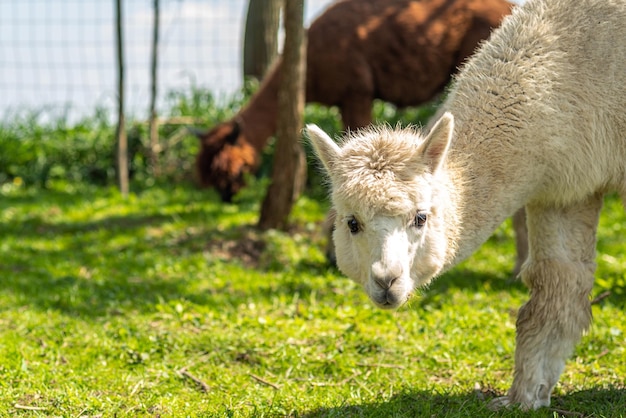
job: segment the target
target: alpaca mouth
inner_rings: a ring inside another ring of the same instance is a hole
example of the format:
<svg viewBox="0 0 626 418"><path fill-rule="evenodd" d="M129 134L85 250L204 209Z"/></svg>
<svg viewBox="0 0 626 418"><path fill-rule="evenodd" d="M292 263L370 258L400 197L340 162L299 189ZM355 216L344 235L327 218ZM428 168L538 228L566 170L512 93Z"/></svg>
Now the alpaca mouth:
<svg viewBox="0 0 626 418"><path fill-rule="evenodd" d="M387 296L383 299L376 299L372 298L372 299L378 307L382 308L383 309L395 309L399 307L404 303L405 299L398 299L394 296Z"/></svg>
<svg viewBox="0 0 626 418"><path fill-rule="evenodd" d="M399 307L405 303L408 299L408 295L404 295L400 290L390 288L382 291L372 291L368 292L370 298L379 308L386 309L395 309Z"/></svg>

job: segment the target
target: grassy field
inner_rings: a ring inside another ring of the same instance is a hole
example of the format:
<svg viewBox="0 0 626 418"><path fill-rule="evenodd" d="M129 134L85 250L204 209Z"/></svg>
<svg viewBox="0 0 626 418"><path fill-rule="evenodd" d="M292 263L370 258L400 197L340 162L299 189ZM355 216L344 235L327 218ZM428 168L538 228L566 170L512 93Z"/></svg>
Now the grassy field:
<svg viewBox="0 0 626 418"><path fill-rule="evenodd" d="M249 188L235 204L220 204L215 194L186 183L144 186L125 200L112 188L54 182L46 188L26 187L16 180L2 184L0 195L0 416L36 417L248 417L467 417L626 416L626 323L623 316L626 303L625 219L620 201L609 197L601 222L596 286L592 296L604 295L593 305L594 325L576 349L554 393L552 408L526 414L516 410L492 412L486 408L488 400L505 392L512 378L516 311L528 296L522 284L508 282L514 251L510 224L503 225L478 253L441 278L400 310L392 312L376 309L358 287L325 264L320 226L328 203L303 196L294 209L290 233L255 231L262 187Z"/></svg>

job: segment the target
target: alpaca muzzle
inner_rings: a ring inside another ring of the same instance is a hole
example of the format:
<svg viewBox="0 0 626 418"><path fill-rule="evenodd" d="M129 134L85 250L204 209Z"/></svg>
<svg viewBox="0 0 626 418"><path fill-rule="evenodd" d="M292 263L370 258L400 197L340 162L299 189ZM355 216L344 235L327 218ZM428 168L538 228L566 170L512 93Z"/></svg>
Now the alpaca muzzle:
<svg viewBox="0 0 626 418"><path fill-rule="evenodd" d="M401 278L403 269L400 264L395 264L391 266L384 266L381 262L377 262L372 265L370 273L370 277L367 289L368 294L372 300L377 305L382 308L389 309L397 308L405 302L407 297Z"/></svg>

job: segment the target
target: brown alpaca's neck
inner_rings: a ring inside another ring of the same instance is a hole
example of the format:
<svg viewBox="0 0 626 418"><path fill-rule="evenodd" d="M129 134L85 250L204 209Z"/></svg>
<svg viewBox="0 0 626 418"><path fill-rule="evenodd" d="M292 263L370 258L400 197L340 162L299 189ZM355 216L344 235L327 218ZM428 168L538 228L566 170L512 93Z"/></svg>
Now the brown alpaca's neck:
<svg viewBox="0 0 626 418"><path fill-rule="evenodd" d="M264 148L271 136L275 134L277 128L278 106L278 92L280 81L280 60L271 68L257 92L252 97L248 104L240 111L236 118L240 124L245 136L251 145L259 152Z"/></svg>

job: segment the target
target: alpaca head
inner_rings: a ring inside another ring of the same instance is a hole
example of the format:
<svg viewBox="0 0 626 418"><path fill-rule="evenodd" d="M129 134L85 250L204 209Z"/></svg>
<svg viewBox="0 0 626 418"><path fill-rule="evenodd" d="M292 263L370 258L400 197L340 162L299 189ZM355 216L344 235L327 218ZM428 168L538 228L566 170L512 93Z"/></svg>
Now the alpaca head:
<svg viewBox="0 0 626 418"><path fill-rule="evenodd" d="M245 174L254 172L258 166L257 152L241 132L239 125L236 121L231 121L220 124L207 133L198 135L200 142L200 150L196 159L196 166L200 184L205 187L215 187L223 201L230 202L236 193L245 186Z"/></svg>
<svg viewBox="0 0 626 418"><path fill-rule="evenodd" d="M374 303L383 308L396 308L405 302L416 287L425 284L443 269L445 251L448 245L444 232L443 207L437 206L445 193L437 181L446 174L444 164L453 129L453 117L446 113L425 138L411 128L401 129L379 127L353 133L339 145L315 125L307 125L307 133L317 154L328 174L332 185L332 202L337 214L333 238L335 243L338 266L343 273L363 286Z"/></svg>

